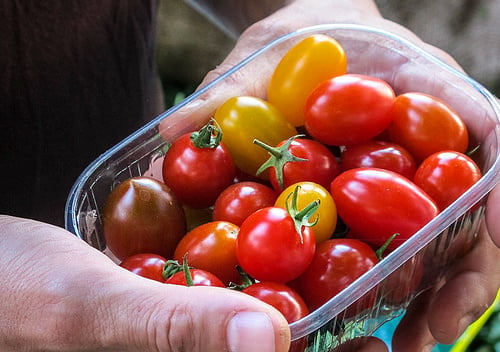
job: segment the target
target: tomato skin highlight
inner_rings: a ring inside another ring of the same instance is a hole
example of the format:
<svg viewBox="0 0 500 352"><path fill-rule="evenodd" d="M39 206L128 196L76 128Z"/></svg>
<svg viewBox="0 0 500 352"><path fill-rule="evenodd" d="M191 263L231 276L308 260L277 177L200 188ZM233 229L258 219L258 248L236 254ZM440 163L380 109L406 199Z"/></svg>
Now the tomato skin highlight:
<svg viewBox="0 0 500 352"><path fill-rule="evenodd" d="M464 154L453 151L443 151L432 154L423 161L418 168L413 181L435 200L441 210L446 208L479 180L482 176L481 171L477 165L471 158Z"/></svg>
<svg viewBox="0 0 500 352"><path fill-rule="evenodd" d="M385 169L396 172L412 180L417 168L416 163L412 155L404 148L394 143L383 141L377 141L373 140L365 143L346 147L341 156L341 160L340 164L343 171L361 167L372 167Z"/></svg>
<svg viewBox="0 0 500 352"><path fill-rule="evenodd" d="M181 240L176 248L173 258L181 263L186 255L189 259L189 265L210 272L216 276L227 285L231 282L238 282L239 278L239 274L236 268L238 264L236 256L236 239L239 231L239 227L231 223L224 221L213 221L196 227L187 233Z"/></svg>
<svg viewBox="0 0 500 352"><path fill-rule="evenodd" d="M205 208L213 205L219 194L228 186L232 183L236 174L236 169L230 153L226 147L222 142L215 148L200 148L195 146L191 140L191 133L186 133L173 142L168 150L164 158L162 169L163 180L167 186L171 188L181 202L185 205L192 208L197 209Z"/></svg>
<svg viewBox="0 0 500 352"><path fill-rule="evenodd" d="M301 236L297 233L294 222L287 210L276 207L269 207L258 210L248 217L241 226L237 241L236 250L238 261L245 272L258 281L271 281L281 283L285 283L299 276L307 267L312 259L316 246L314 234L310 227L303 226Z"/></svg>
<svg viewBox="0 0 500 352"><path fill-rule="evenodd" d="M290 324L291 323L305 316L309 313L309 309L300 295L291 288L286 285L274 282L259 282L249 286L242 291L243 292L256 298L274 307L280 311Z"/></svg>
<svg viewBox="0 0 500 352"><path fill-rule="evenodd" d="M177 244L186 232L186 219L182 206L171 190L162 182L152 178L144 177L134 177L123 182L116 186L107 198L103 211L103 233L107 246L120 261L134 254L143 253L155 253L167 258L172 256Z"/></svg>
<svg viewBox="0 0 500 352"><path fill-rule="evenodd" d="M306 271L294 282L294 287L298 287L298 291L304 299L311 311L318 308L344 289L379 262L374 250L369 245L362 241L353 239L331 239L318 245L313 261ZM373 299L367 299L363 304L365 308L369 308L373 303Z"/></svg>
<svg viewBox="0 0 500 352"><path fill-rule="evenodd" d="M162 275L163 269L166 262L166 258L152 253L139 253L126 258L122 261L119 265L124 268L139 276L161 282L165 281Z"/></svg>
<svg viewBox="0 0 500 352"><path fill-rule="evenodd" d="M313 138L325 144L339 146L358 144L370 140L385 130L391 122L390 112L395 98L395 94L391 86L386 82L378 78L356 74L345 74L320 83L308 97L305 108L305 128Z"/></svg>
<svg viewBox="0 0 500 352"><path fill-rule="evenodd" d="M326 35L318 34L307 37L293 46L283 57L277 66L271 78L268 88L268 101L281 111L294 126L299 126L304 125L304 108L306 100L311 91L320 83L325 80L338 75L345 74L347 70L347 61L346 54L342 46L334 39Z"/></svg>
<svg viewBox="0 0 500 352"><path fill-rule="evenodd" d="M236 225L240 226L249 215L258 210L266 207L273 206L277 196L273 189L265 185L251 181L242 181L234 184L228 187L220 194L215 203L212 215L213 220L226 221L230 222Z"/></svg>
<svg viewBox="0 0 500 352"><path fill-rule="evenodd" d="M230 151L237 167L245 173L251 175L255 175L259 167L265 162L268 157L267 152L254 144L254 139L258 139L269 145L275 145L284 140L297 134L295 127L291 124L286 119L273 105L262 99L249 96L237 96L229 99L220 106L218 108L215 113L215 119L222 130L223 135L222 140L226 145ZM267 173L259 176L266 178Z"/></svg>
<svg viewBox="0 0 500 352"><path fill-rule="evenodd" d="M362 239L376 248L380 247L394 234L399 234L389 245L389 250L393 250L401 244L436 216L439 212L437 205L425 192L405 177L392 171L374 168L358 168L346 171L341 174L332 182L330 190L336 204L339 216L350 229Z"/></svg>
<svg viewBox="0 0 500 352"><path fill-rule="evenodd" d="M412 154L418 163L433 153L445 150L452 150L464 153L468 149L469 138L467 128L457 112L443 101L435 97L422 93L418 93L410 92L397 96L391 114L392 122L388 129L389 136L392 141L402 146Z"/></svg>

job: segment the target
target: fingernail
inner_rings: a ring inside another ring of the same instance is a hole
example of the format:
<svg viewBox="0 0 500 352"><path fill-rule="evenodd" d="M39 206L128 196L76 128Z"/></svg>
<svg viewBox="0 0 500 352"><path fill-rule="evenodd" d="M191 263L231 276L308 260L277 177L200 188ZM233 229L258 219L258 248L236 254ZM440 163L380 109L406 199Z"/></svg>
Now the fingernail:
<svg viewBox="0 0 500 352"><path fill-rule="evenodd" d="M239 312L229 321L227 329L227 338L229 351L234 352L251 352L255 351L262 352L271 352L275 351L275 336L273 326L271 320L266 314L257 312Z"/></svg>

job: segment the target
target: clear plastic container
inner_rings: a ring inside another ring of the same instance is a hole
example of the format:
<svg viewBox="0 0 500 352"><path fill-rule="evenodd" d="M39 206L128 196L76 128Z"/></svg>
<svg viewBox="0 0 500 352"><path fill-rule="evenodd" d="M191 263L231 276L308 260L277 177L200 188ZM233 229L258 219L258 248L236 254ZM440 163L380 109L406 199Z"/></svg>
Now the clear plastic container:
<svg viewBox="0 0 500 352"><path fill-rule="evenodd" d="M385 32L357 25L323 25L302 29L279 38L253 54L223 75L159 116L98 158L79 176L71 191L66 206L66 228L93 246L107 252L101 229L101 211L106 198L115 185L129 177L143 175L156 176L155 167L159 166L166 144L182 133L196 129L208 121L217 106L231 96L249 94L267 85L269 77L255 75L249 87L232 87L232 77L253 73L258 68L271 73L284 51L303 38L314 33L328 34L338 40L346 50L349 62L348 72L378 76L390 83L397 93L419 91L439 97L456 109L468 126L473 142L481 145L477 159L483 172L483 178L439 215L372 269L347 288L318 309L302 319L291 324L292 339L304 341L303 337L307 338L304 351L329 351L336 346L351 339L370 335L384 322L402 314L414 297L437 282L456 257L467 251L476 238L481 220L484 215L484 202L488 193L500 179L500 107L496 98L478 83L403 39ZM418 275L423 267L423 277L417 289L393 284L403 278ZM373 308L362 310L363 299L368 295L376 300ZM380 58L376 62L367 62L366 56Z"/></svg>

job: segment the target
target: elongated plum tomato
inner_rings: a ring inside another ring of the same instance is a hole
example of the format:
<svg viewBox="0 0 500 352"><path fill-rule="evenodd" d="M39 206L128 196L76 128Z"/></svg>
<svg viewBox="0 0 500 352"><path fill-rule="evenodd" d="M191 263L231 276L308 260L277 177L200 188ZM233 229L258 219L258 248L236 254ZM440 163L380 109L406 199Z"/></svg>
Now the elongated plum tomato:
<svg viewBox="0 0 500 352"><path fill-rule="evenodd" d="M340 163L341 167L344 171L350 169L361 167L372 167L385 169L399 173L409 179L413 179L416 169L416 163L412 155L404 148L394 143L383 141L378 141L372 140L365 143L351 146L345 148L341 155L341 159Z"/></svg>
<svg viewBox="0 0 500 352"><path fill-rule="evenodd" d="M229 149L237 167L247 174L254 175L260 166L265 162L268 157L268 153L264 150L253 143L255 138L269 145L276 145L280 142L297 134L295 127L271 104L259 98L248 96L237 96L229 99L218 108L215 113L215 119L221 128L223 135L222 140ZM260 175L265 178L268 173Z"/></svg>
<svg viewBox="0 0 500 352"><path fill-rule="evenodd" d="M307 99L304 112L306 129L313 138L325 144L340 146L358 144L370 140L385 130L391 122L390 111L394 102L395 94L391 86L386 82L378 78L356 74L346 74L332 78L321 83L314 89Z"/></svg>
<svg viewBox="0 0 500 352"><path fill-rule="evenodd" d="M279 195L274 205L286 209L286 203L298 185L297 205L299 211L305 208L307 205L316 200L320 201L319 206L315 213L312 214L310 220L314 221L318 220L316 224L311 227L313 229L317 244L318 244L328 239L333 235L337 222L337 210L333 198L327 189L316 183L312 182L299 182L289 186Z"/></svg>
<svg viewBox="0 0 500 352"><path fill-rule="evenodd" d="M363 240L375 247L381 247L393 234L399 234L389 245L389 251L396 248L436 216L439 212L437 205L423 190L405 177L392 171L374 168L359 168L346 171L341 174L332 182L330 190L335 202L339 216L347 226Z"/></svg>
<svg viewBox="0 0 500 352"><path fill-rule="evenodd" d="M311 311L316 309L343 290L362 275L376 265L379 261L373 249L363 241L354 239L331 239L320 244L317 249L315 255L311 264L308 268L292 285L298 287L298 291L304 299ZM374 302L374 295L369 295L364 298L360 304L355 307L356 312L353 311L349 314L354 314L371 306Z"/></svg>
<svg viewBox="0 0 500 352"><path fill-rule="evenodd" d="M346 54L342 46L334 39L326 35L320 34L316 34L308 37L293 46L283 57L276 68L271 78L268 88L268 101L281 111L294 126L300 126L304 125L304 108L307 97L318 84L327 79L346 73L347 67L347 61Z"/></svg>
<svg viewBox="0 0 500 352"><path fill-rule="evenodd" d="M191 230L182 238L177 247L174 254L174 259L181 263L186 255L189 259L189 265L199 269L209 271L219 278L226 284L233 282L238 282L240 276L236 268L238 264L236 256L236 239L239 231L239 227L231 223L224 221L213 221L198 226Z"/></svg>
<svg viewBox="0 0 500 352"><path fill-rule="evenodd" d="M478 181L481 177L481 171L477 165L471 158L464 154L453 151L441 151L433 154L425 159L418 168L413 181L435 200L441 210L447 207Z"/></svg>
<svg viewBox="0 0 500 352"><path fill-rule="evenodd" d="M410 92L398 96L395 100L391 115L392 121L388 129L388 133L391 140L400 145L410 152L414 157L418 163L433 153L445 150L452 150L464 153L468 146L469 140L467 128L458 113L443 101L435 97L422 93L416 93Z"/></svg>
<svg viewBox="0 0 500 352"><path fill-rule="evenodd" d="M108 197L103 210L103 234L108 247L118 259L122 260L129 256L139 253L155 253L167 258L172 256L177 244L186 233L186 221L183 209L177 198L167 186L158 180L146 177L135 177L126 180L115 187Z"/></svg>

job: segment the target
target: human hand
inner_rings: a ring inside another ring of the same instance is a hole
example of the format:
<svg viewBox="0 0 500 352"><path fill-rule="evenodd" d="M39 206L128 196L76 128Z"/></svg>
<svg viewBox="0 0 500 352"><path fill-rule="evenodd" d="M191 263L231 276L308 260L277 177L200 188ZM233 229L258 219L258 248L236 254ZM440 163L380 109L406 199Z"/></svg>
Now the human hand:
<svg viewBox="0 0 500 352"><path fill-rule="evenodd" d="M0 279L2 286L0 293L0 351L230 351L287 351L290 336L287 322L275 309L247 295L227 289L204 287L188 287L165 284L140 277L118 266L103 254L63 229L38 222L0 215Z"/></svg>

